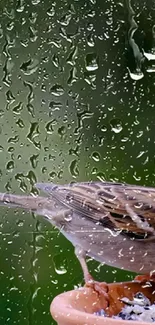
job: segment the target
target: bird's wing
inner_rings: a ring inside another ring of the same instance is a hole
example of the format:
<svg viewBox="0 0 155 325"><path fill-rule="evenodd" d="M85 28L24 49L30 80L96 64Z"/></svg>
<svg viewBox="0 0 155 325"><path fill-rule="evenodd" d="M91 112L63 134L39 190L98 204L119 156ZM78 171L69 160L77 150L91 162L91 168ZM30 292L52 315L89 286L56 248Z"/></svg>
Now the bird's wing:
<svg viewBox="0 0 155 325"><path fill-rule="evenodd" d="M76 183L68 185L62 185L58 186L48 183L50 184L39 183L37 187L49 194L59 202L68 207L81 214L81 216L87 217L93 221L94 223L99 222L105 227L115 230L121 230L122 233L135 239L146 240L155 238L155 188L123 184L119 183L101 182L86 182L84 183Z"/></svg>

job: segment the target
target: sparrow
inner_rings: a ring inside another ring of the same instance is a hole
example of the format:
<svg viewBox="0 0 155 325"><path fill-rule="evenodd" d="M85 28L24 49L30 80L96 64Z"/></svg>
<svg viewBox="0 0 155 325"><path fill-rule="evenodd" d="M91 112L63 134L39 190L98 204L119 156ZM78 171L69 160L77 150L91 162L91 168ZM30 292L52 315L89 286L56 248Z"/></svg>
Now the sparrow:
<svg viewBox="0 0 155 325"><path fill-rule="evenodd" d="M105 282L101 283L94 281L89 272L86 261L86 256L91 257L100 262L119 268L142 274L136 277L136 281L154 280L155 248L155 188L108 182L81 182L64 185L56 185L52 183L37 183L36 186L39 190L46 193L46 196L17 195L4 193L0 193L0 205L14 208L18 207L33 212L46 218L52 225L56 226L75 247L75 253L81 265L84 275L85 283L93 288L100 293L103 293L108 300L107 286Z"/></svg>

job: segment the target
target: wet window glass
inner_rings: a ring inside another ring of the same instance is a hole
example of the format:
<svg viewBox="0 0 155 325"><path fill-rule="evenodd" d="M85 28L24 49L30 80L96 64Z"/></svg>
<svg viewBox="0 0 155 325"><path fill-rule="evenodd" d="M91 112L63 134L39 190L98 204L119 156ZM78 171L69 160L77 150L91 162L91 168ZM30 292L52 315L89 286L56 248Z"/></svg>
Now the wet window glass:
<svg viewBox="0 0 155 325"><path fill-rule="evenodd" d="M1 192L36 194L35 182L47 181L59 184L91 180L123 182L154 186L154 144L155 138L154 125L155 109L154 105L155 39L155 1L71 0L33 0L25 1L1 0L0 7L0 164ZM49 313L50 302L58 294L83 284L83 275L71 244L61 233L42 218L19 209L0 208L0 285L1 289L0 302L1 307L0 322L7 325L20 324L55 324ZM133 275L128 272L116 270L107 266L103 266L95 261L89 261L89 266L92 273L98 280L110 281L131 279Z"/></svg>

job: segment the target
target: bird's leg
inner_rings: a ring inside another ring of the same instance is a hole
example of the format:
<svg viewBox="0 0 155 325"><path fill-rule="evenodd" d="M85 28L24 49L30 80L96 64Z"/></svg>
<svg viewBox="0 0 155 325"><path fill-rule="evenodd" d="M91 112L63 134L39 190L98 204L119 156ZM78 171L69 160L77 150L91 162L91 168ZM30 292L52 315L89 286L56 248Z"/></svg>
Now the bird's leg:
<svg viewBox="0 0 155 325"><path fill-rule="evenodd" d="M84 276L85 284L86 287L90 287L94 289L98 294L103 294L107 301L109 301L108 290L108 286L106 282L101 282L95 281L89 272L86 262L85 257L86 259L86 253L83 249L78 246L76 246L75 249L75 254L77 257L79 261L83 271Z"/></svg>

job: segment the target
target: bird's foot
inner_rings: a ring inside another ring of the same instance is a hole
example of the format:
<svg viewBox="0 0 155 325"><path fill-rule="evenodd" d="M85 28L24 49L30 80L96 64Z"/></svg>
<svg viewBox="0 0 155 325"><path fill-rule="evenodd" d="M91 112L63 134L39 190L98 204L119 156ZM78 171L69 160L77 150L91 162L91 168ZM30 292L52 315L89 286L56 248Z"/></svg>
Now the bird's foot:
<svg viewBox="0 0 155 325"><path fill-rule="evenodd" d="M134 281L143 283L147 282L151 282L149 281L154 282L155 282L155 271L150 272L149 274L141 275L137 275L134 279Z"/></svg>
<svg viewBox="0 0 155 325"><path fill-rule="evenodd" d="M97 292L98 296L99 295L105 296L104 297L107 301L108 304L109 302L109 297L108 290L109 292L108 285L106 282L103 282L95 281L91 276L90 274L90 278L85 284L85 286L91 288L96 292Z"/></svg>

